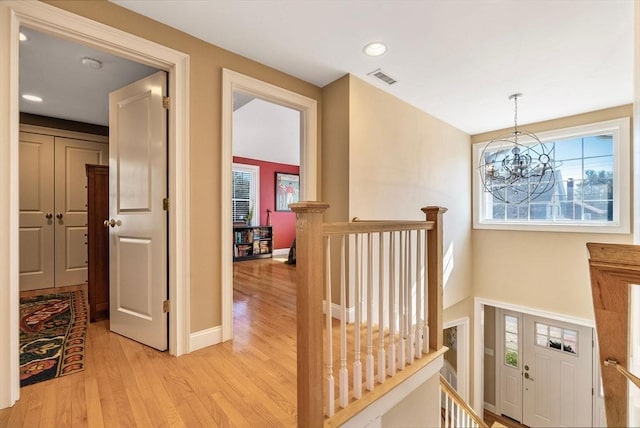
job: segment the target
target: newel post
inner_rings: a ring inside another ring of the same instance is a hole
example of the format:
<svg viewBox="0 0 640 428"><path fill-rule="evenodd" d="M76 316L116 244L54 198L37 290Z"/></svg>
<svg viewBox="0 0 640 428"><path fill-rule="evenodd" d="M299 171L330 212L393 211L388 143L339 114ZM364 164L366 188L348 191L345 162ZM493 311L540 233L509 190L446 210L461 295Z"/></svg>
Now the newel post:
<svg viewBox="0 0 640 428"><path fill-rule="evenodd" d="M297 419L298 427L313 428L323 426L323 388L322 379L323 339L322 335L323 321L322 301L323 297L323 254L322 215L329 205L321 202L300 202L289 205L296 214L296 222L297 326Z"/></svg>
<svg viewBox="0 0 640 428"><path fill-rule="evenodd" d="M433 221L434 225L433 229L428 231L427 243L428 259L428 269L427 273L428 289L428 300L429 348L432 350L439 350L443 345L443 215L447 210L447 208L436 206L429 206L421 209L426 215L426 221Z"/></svg>

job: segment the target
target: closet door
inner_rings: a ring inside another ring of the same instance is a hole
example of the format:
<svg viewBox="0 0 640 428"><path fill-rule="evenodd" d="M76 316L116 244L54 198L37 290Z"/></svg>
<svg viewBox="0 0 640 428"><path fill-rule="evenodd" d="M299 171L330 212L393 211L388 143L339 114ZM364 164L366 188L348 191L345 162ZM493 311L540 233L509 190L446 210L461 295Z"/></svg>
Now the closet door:
<svg viewBox="0 0 640 428"><path fill-rule="evenodd" d="M55 137L55 144L55 283L56 287L85 283L88 277L87 228L87 181L85 165L90 164L104 165L108 163L108 145L100 143L69 138Z"/></svg>
<svg viewBox="0 0 640 428"><path fill-rule="evenodd" d="M54 239L54 185L52 180L54 171L54 137L45 135L24 132L20 132L19 155L19 198L20 212L19 219L20 227L19 234L20 256L19 268L20 274L20 290L24 291L52 287L54 283L54 261L53 257Z"/></svg>

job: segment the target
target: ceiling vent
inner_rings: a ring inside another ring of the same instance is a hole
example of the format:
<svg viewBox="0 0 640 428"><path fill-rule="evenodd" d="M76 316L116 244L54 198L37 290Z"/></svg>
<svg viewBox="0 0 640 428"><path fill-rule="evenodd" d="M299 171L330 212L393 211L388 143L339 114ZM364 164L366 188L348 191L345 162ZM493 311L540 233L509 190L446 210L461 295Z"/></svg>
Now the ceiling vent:
<svg viewBox="0 0 640 428"><path fill-rule="evenodd" d="M377 78L389 85L392 85L397 82L397 80L393 78L386 73L384 72L380 69L377 69L367 74L370 76L376 77Z"/></svg>

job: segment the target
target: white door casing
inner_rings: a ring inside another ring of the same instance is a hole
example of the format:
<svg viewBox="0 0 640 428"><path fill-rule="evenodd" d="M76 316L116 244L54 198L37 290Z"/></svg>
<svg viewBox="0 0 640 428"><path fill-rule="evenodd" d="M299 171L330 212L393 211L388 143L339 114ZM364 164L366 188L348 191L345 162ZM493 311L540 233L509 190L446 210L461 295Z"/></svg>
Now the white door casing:
<svg viewBox="0 0 640 428"><path fill-rule="evenodd" d="M169 206L169 287L171 296L169 322L170 335L169 352L177 356L189 352L190 314L190 195L189 156L190 150L189 127L189 68L190 58L187 54L42 2L28 2L13 0L0 1L0 54L8 64L0 68L0 139L9 143L0 146L0 220L0 235L8 238L0 241L0 282L8 285L0 288L0 309L6 316L0 318L0 409L11 406L20 398L20 389L18 353L19 295L19 62L19 29L21 25L83 43L169 72L169 86L172 107L169 111L169 197L172 202Z"/></svg>
<svg viewBox="0 0 640 428"><path fill-rule="evenodd" d="M522 423L529 426L544 427L563 427L592 426L592 403L593 329L563 322L525 314L524 318L523 355L523 416ZM544 341L549 345L541 346Z"/></svg>
<svg viewBox="0 0 640 428"><path fill-rule="evenodd" d="M300 111L300 201L312 201L317 199L317 168L318 164L317 141L317 101L307 97L228 69L223 69L222 94L222 131L221 178L221 231L232 231L232 198L231 194L232 160L232 135L233 95L235 91ZM233 278L232 265L233 253L228 241L223 239L220 244L221 254L222 314L222 341L232 340L233 336Z"/></svg>
<svg viewBox="0 0 640 428"><path fill-rule="evenodd" d="M54 168L54 136L20 132L20 147L19 151L20 173L19 183L20 227L19 235L20 243L20 290L24 291L52 287L54 283L54 259L53 255L54 241L54 184L53 180Z"/></svg>
<svg viewBox="0 0 640 428"><path fill-rule="evenodd" d="M87 187L86 164L97 164L104 165L108 163L108 145L95 142L59 137L55 137L55 211L53 220L55 227L55 287L80 284L87 282Z"/></svg>
<svg viewBox="0 0 640 428"><path fill-rule="evenodd" d="M496 360L498 379L497 398L499 405L500 412L518 421L522 421L522 319L520 313L496 308ZM508 341L507 336L516 342L517 346L517 354L515 364L513 358L508 359L506 350ZM508 323L513 328L507 328Z"/></svg>
<svg viewBox="0 0 640 428"><path fill-rule="evenodd" d="M104 219L108 223L110 239L110 326L112 331L160 350L167 350L167 316L162 307L167 295L167 214L163 207L163 201L167 196L166 111L163 107L163 97L166 93L166 73L161 71L110 93L109 193L109 219Z"/></svg>

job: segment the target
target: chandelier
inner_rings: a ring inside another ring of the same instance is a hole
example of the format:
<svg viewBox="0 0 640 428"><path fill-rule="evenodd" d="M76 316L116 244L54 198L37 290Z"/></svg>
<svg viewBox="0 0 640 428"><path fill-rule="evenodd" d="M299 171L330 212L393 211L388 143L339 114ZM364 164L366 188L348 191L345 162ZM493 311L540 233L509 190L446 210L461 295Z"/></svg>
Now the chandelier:
<svg viewBox="0 0 640 428"><path fill-rule="evenodd" d="M517 93L508 97L514 100L514 130L508 134L504 134L490 141L482 150L479 161L478 168L484 190L496 199L505 203L517 205L537 199L554 188L555 184L554 162L550 151L539 139L536 135L530 132L518 129L518 110L517 101L523 94Z"/></svg>

